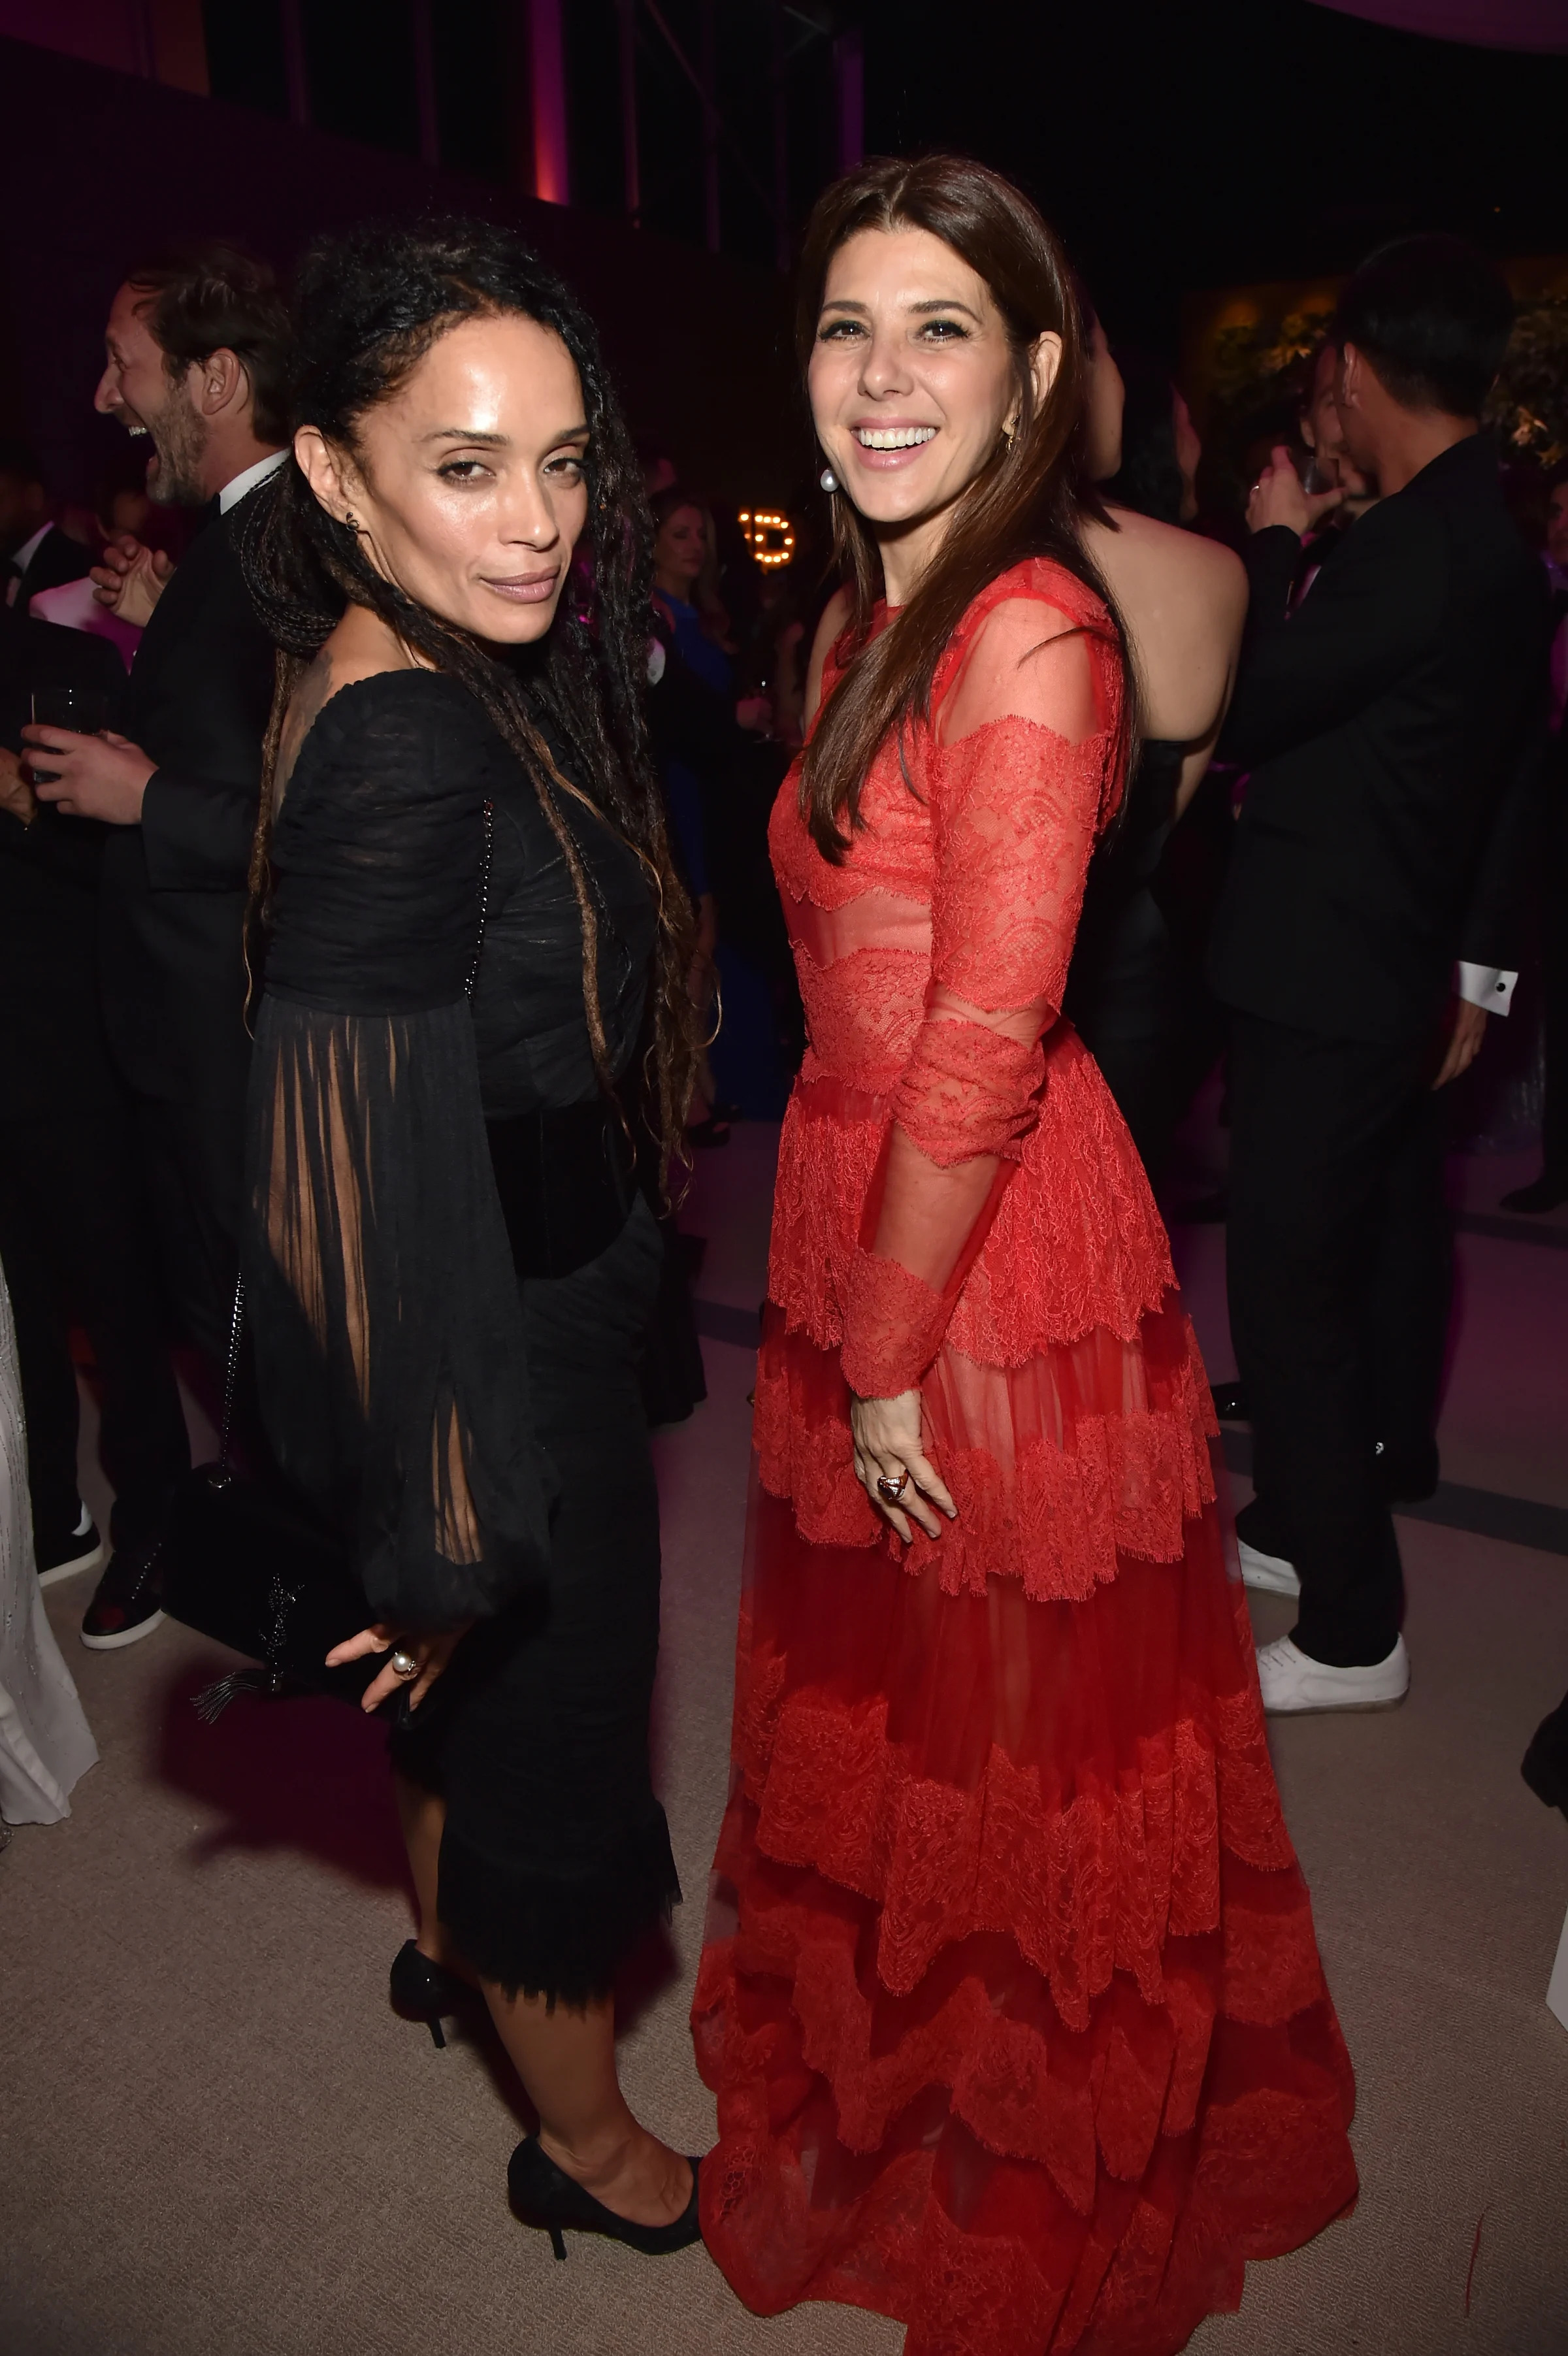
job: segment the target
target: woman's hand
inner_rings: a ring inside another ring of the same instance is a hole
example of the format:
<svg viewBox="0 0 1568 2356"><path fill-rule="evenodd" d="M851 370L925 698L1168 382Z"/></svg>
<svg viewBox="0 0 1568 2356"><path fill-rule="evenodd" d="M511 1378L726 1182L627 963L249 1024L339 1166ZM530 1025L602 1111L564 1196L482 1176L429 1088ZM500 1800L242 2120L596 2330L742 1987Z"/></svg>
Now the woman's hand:
<svg viewBox="0 0 1568 2356"><path fill-rule="evenodd" d="M912 1538L911 1519L932 1539L940 1537L941 1528L932 1506L956 1520L956 1507L948 1490L922 1447L921 1395L917 1387L890 1399L851 1398L851 1427L854 1451L854 1469L872 1503L907 1543ZM900 1505L891 1505L875 1485L880 1475L897 1481L907 1472Z"/></svg>
<svg viewBox="0 0 1568 2356"><path fill-rule="evenodd" d="M410 1708L416 1708L449 1662L469 1622L455 1629L423 1634L397 1631L384 1624L372 1625L334 1647L326 1657L328 1666L343 1665L374 1653L405 1653L418 1663L417 1674L411 1677L400 1675L390 1660L366 1690L360 1707L368 1713L373 1712L385 1698L402 1689L408 1689Z"/></svg>

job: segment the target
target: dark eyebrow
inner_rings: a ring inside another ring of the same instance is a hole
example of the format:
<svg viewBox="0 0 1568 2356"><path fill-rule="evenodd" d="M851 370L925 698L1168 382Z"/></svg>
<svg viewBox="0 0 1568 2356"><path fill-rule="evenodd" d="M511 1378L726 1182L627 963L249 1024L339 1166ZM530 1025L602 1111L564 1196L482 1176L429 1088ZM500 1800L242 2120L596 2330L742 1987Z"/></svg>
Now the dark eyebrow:
<svg viewBox="0 0 1568 2356"><path fill-rule="evenodd" d="M980 324L983 324L979 314L958 297L946 298L932 298L911 305L909 308L914 314L925 315L945 311L961 311ZM830 298L824 302L822 308L856 313L865 316L871 316L869 306L864 303L845 298Z"/></svg>
<svg viewBox="0 0 1568 2356"><path fill-rule="evenodd" d="M444 440L494 448L510 447L511 437L504 434L455 426L447 428L434 429L423 438L429 440ZM590 429L585 423L566 430L553 439L547 446L556 448L566 443L589 439Z"/></svg>

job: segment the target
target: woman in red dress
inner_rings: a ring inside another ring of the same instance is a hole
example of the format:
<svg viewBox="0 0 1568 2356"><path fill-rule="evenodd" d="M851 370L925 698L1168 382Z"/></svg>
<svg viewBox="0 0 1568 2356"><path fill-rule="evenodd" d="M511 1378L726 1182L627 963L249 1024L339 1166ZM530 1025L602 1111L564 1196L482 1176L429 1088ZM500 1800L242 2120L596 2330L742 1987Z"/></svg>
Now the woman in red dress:
<svg viewBox="0 0 1568 2356"><path fill-rule="evenodd" d="M693 2020L700 2066L718 2097L720 2143L702 2174L703 2235L739 2296L765 2314L811 2297L858 2304L906 2322L908 2356L1163 2356L1240 2295L1244 2261L1299 2246L1353 2200L1352 2080L1269 1762L1247 1618L1215 1492L1208 1391L1148 1183L1097 1068L1058 1012L1090 851L1113 817L1128 749L1125 638L1077 542L1070 487L1084 374L1074 303L1058 246L1025 198L979 166L942 157L865 166L821 200L803 262L802 348L855 608L827 661L811 742L779 800L771 833L812 1042L783 1129L755 1425L759 1460L738 1651L734 1769Z"/></svg>

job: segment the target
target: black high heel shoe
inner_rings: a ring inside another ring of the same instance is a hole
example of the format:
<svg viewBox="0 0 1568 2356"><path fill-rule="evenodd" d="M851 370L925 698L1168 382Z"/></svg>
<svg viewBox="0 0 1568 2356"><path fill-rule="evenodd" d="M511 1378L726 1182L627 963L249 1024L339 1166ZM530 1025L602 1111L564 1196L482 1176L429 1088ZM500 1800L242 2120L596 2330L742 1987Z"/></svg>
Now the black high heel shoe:
<svg viewBox="0 0 1568 2356"><path fill-rule="evenodd" d="M446 2048L441 2019L467 2012L480 2000L477 1990L463 1979L426 1957L412 1939L404 1943L394 1960L389 1977L392 2007L402 2018L425 2021L437 2050Z"/></svg>
<svg viewBox="0 0 1568 2356"><path fill-rule="evenodd" d="M625 2219L605 2206L545 2155L535 2136L520 2142L509 2163L508 2179L511 2205L521 2222L548 2232L556 2260L564 2262L566 2253L562 2229L597 2233L648 2256L669 2254L689 2246L702 2239L698 2211L698 2158L689 2158L693 2178L691 2200L682 2215L664 2226L650 2227Z"/></svg>

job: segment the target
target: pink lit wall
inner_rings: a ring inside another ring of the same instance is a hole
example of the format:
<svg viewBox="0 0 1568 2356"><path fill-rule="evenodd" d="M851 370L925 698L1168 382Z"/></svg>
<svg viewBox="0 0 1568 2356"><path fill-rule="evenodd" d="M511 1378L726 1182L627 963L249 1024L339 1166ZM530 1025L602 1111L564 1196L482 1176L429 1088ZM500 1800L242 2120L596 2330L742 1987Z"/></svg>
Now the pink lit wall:
<svg viewBox="0 0 1568 2356"><path fill-rule="evenodd" d="M527 0L533 158L533 194L542 200L563 206L570 202L567 108L561 0Z"/></svg>
<svg viewBox="0 0 1568 2356"><path fill-rule="evenodd" d="M209 82L200 0L0 0L0 34L87 61L206 95Z"/></svg>

